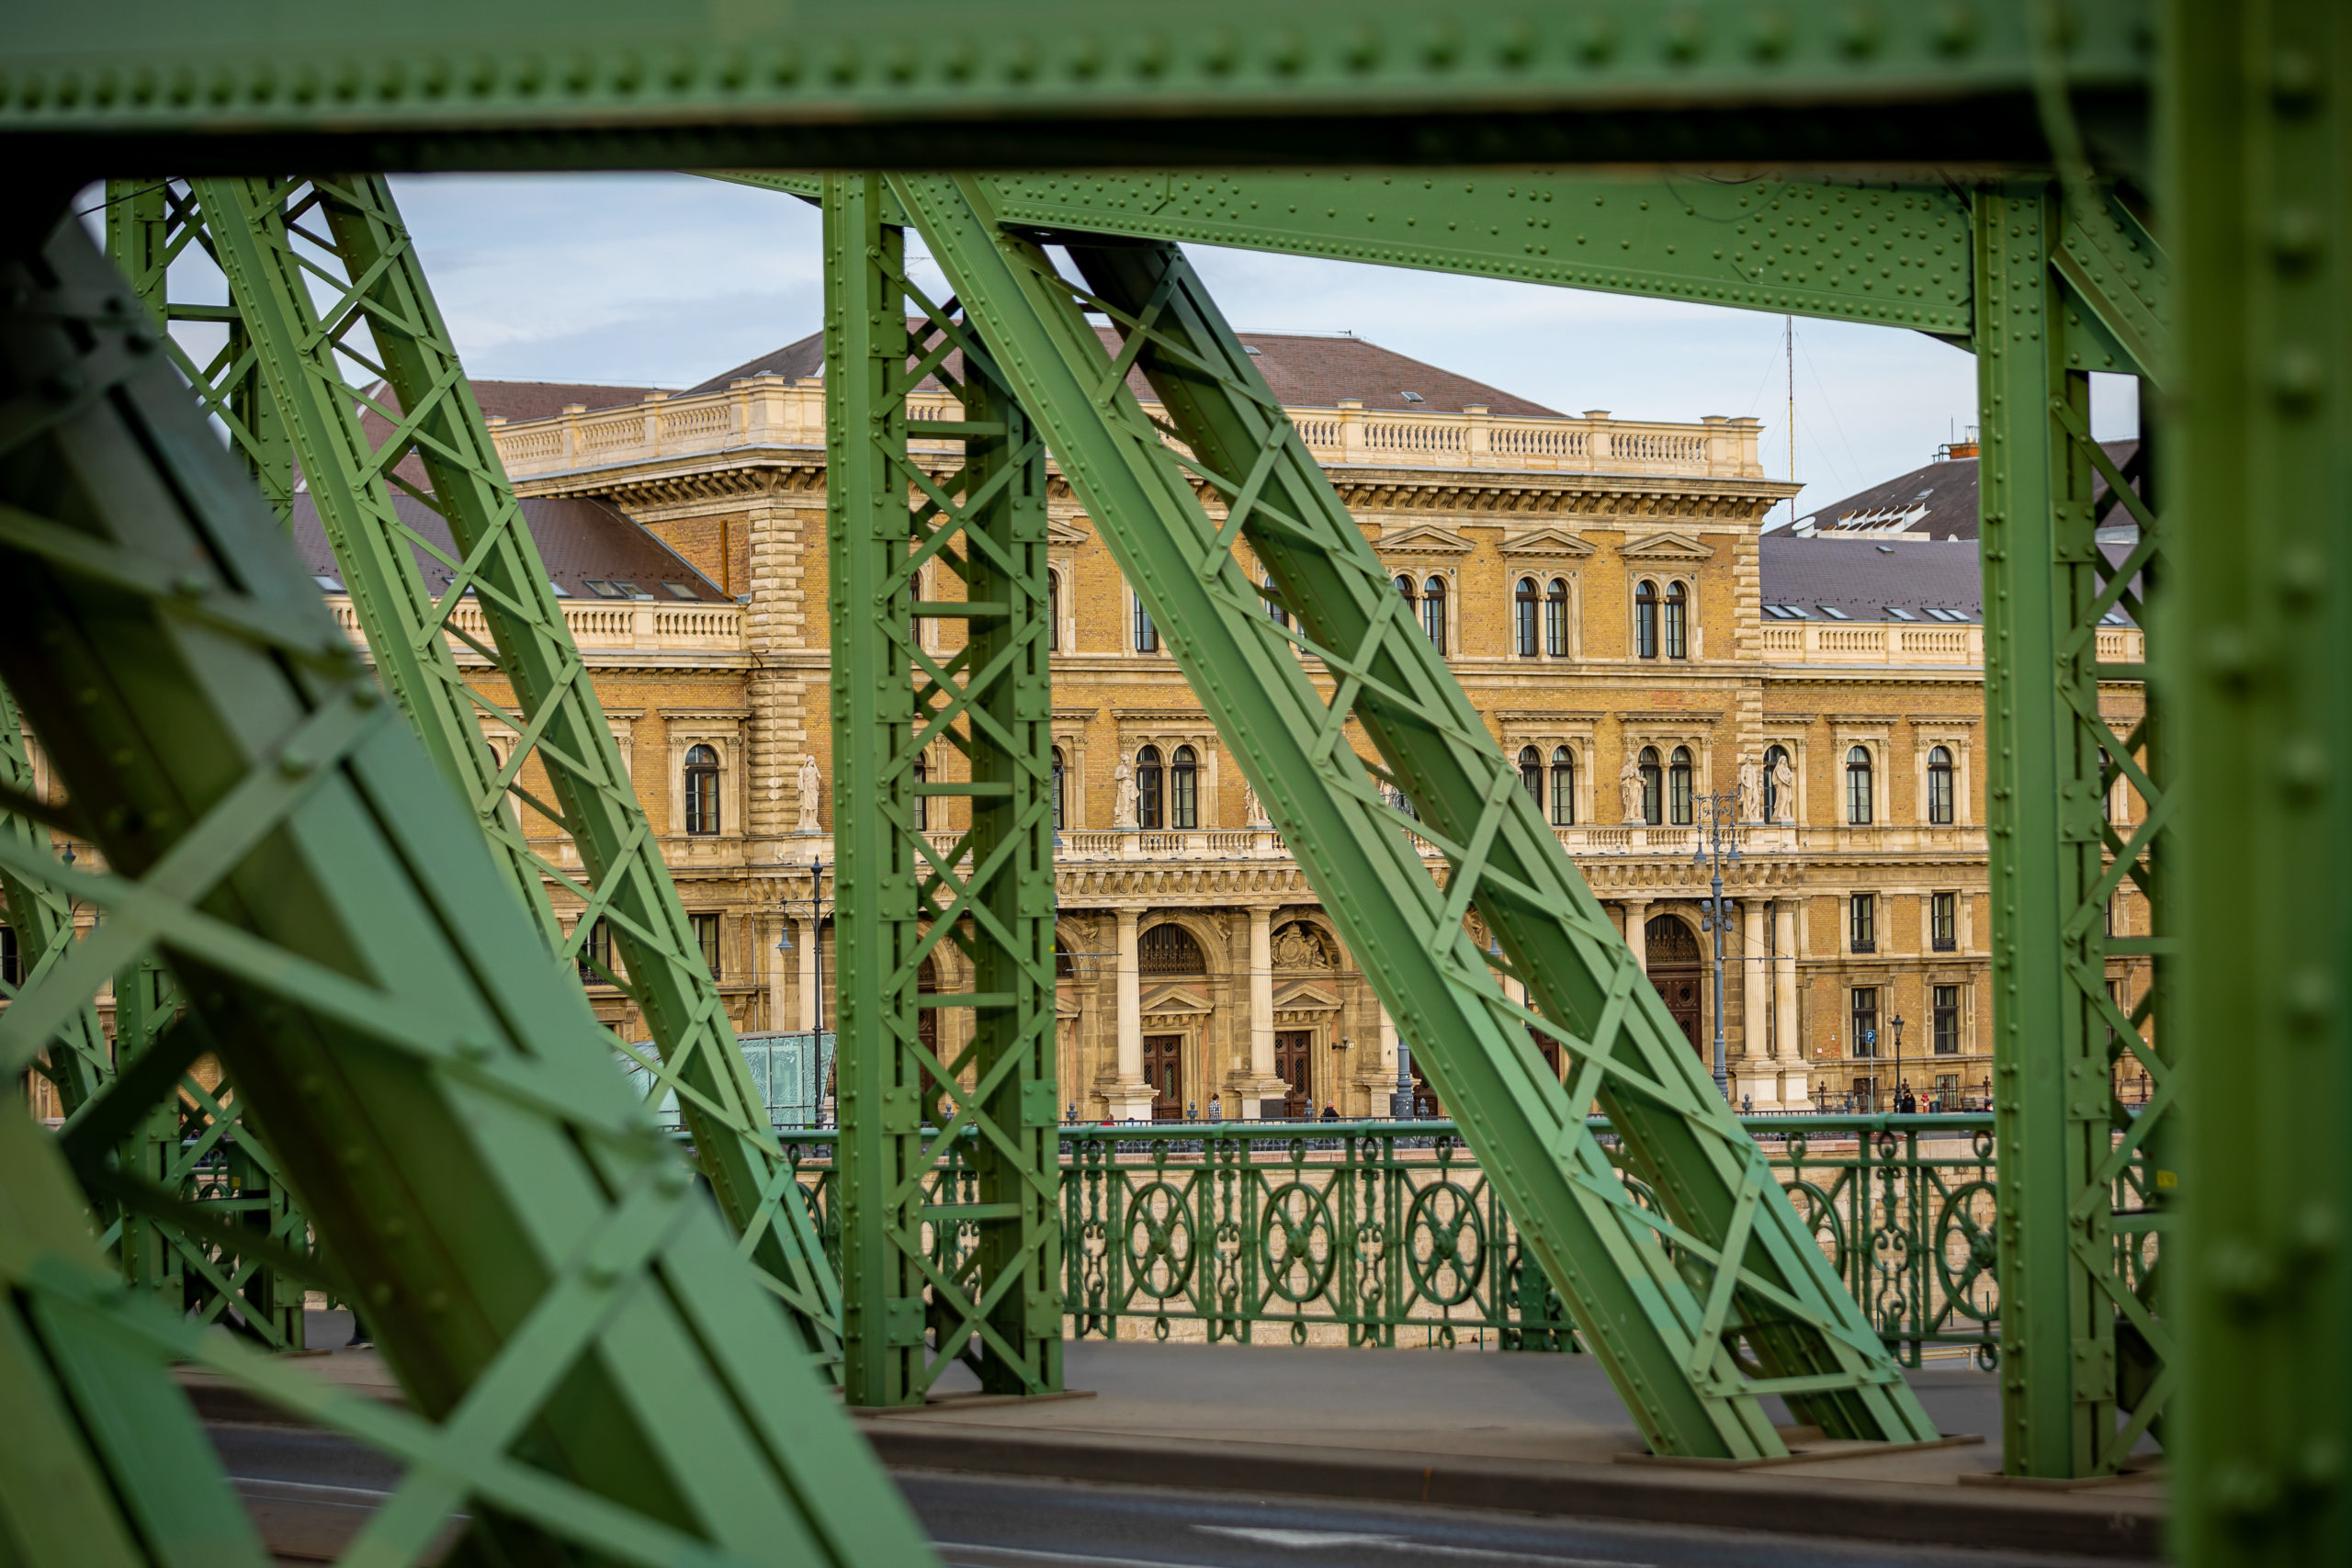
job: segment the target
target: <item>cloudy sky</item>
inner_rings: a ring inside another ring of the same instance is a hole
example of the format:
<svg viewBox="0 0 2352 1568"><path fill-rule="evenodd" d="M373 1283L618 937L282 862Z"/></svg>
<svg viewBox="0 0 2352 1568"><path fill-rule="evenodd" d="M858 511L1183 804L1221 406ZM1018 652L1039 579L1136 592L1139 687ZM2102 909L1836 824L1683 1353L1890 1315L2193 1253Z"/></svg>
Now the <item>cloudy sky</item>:
<svg viewBox="0 0 2352 1568"><path fill-rule="evenodd" d="M816 209L792 198L678 175L402 176L395 188L468 367L477 377L684 387L818 329L822 303ZM1605 408L1620 417L1684 421L1713 413L1761 418L1766 467L1775 478L1788 474L1790 365L1782 347L1782 318L1711 307L1245 252L1194 248L1195 260L1236 326L1248 331L1348 332L1566 412ZM1795 465L1803 513L1916 467L1974 422L1973 360L1960 350L1905 331L1799 319L1794 327ZM2131 400L2101 389L2094 408L2101 436L2131 434Z"/></svg>

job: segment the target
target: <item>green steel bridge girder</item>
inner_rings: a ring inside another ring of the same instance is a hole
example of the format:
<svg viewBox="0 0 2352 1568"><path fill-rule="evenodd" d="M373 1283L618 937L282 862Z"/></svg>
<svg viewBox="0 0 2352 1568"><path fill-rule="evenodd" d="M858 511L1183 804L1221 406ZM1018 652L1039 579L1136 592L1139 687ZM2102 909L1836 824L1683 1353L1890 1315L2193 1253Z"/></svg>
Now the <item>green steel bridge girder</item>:
<svg viewBox="0 0 2352 1568"><path fill-rule="evenodd" d="M222 321L232 327L230 350L201 367L167 337L174 361L226 427L266 496L285 494L288 457L298 463L380 675L443 774L475 816L514 893L541 931L548 966L571 976L582 945L601 919L626 960L625 993L639 1004L656 1048L650 1095L676 1091L705 1172L749 1255L820 1360L839 1365L839 1288L764 1113L696 942L385 180L359 175L336 180L198 179L187 187L132 186L110 231L119 262L161 320ZM165 262L200 244L221 268L231 303L191 307L167 297ZM537 853L520 830L518 803L561 825L581 852L576 869ZM484 658L514 692L514 709L502 708L459 673L449 636ZM450 542L435 541L400 517L395 488L438 513ZM585 912L567 937L545 889L550 881L580 897ZM347 379L349 360L380 376L392 395L379 403ZM453 580L437 597L424 581L416 549L446 565ZM523 772L533 757L543 763L551 799L532 792ZM393 427L380 446L368 434L361 412L372 409ZM487 744L485 720L515 738L503 760ZM488 638L462 630L458 611L479 607ZM397 475L413 452L425 473L423 486Z"/></svg>
<svg viewBox="0 0 2352 1568"><path fill-rule="evenodd" d="M1913 329L1968 347L1976 329L1970 190L1949 181L1888 181L1782 174L1729 180L1702 175L1599 175L1556 170L1385 171L1006 174L984 181L1002 223L1044 233L1120 235L1298 254ZM2055 260L2098 333L2085 369L2157 377L2169 347L2165 256L2137 214L2109 189L2096 209L2069 209ZM733 170L715 177L817 199L820 175ZM885 196L891 221L905 221Z"/></svg>
<svg viewBox="0 0 2352 1568"><path fill-rule="evenodd" d="M51 872L10 839L0 856L103 909L100 927L0 1018L0 1071L19 1072L103 974L159 947L240 1092L262 1116L328 1257L339 1262L407 1396L408 1412L353 1400L126 1292L96 1255L57 1146L24 1117L0 1118L0 1371L18 1427L0 1453L0 1533L32 1561L258 1563L263 1554L166 1365L187 1358L407 1462L407 1474L354 1549L368 1562L410 1562L427 1551L458 1509L500 1560L592 1553L645 1565L697 1559L699 1548L750 1561L927 1563L928 1545L673 1148L643 1118L579 988L559 974L465 812L324 611L308 576L157 347L147 317L72 217L17 210L0 263L0 382L12 412L0 474L0 573L10 614L0 664L74 804L26 811L96 842L109 871Z"/></svg>
<svg viewBox="0 0 2352 1568"><path fill-rule="evenodd" d="M980 180L892 180L1003 373L1044 429L1070 481L1365 970L1463 1128L1649 1441L1659 1452L1756 1458L1782 1451L1758 1400L1767 1391L1838 1434L1905 1442L1935 1435L1876 1334L1826 1264L1548 828L1542 823L1448 669L1399 608L1385 571L1174 245L1070 245L1086 288L1058 278L1041 249L1000 226ZM1633 1204L1578 1109L1600 1098L1662 1213ZM1130 364L1148 378L1193 457L1179 458L1125 387ZM1231 550L1246 540L1303 630L1279 626ZM1528 1037L1531 1026L1559 1039L1574 1064L1564 1086ZM1327 706L1294 654L1297 647L1322 660L1338 684ZM1114 361L1082 312L1105 310L1125 343ZM1506 955L1489 959L1463 926L1475 906ZM1510 1002L1488 965L1528 985L1542 1015ZM1439 847L1452 874L1433 885L1414 837ZM1229 503L1221 525L1193 493L1195 473ZM1384 761L1368 765L1345 736L1359 722ZM1418 809L1413 821L1387 805L1381 785L1400 788ZM1764 1368L1748 1378L1735 1344Z"/></svg>
<svg viewBox="0 0 2352 1568"><path fill-rule="evenodd" d="M1180 164L1903 163L1922 168L2047 158L2035 87L2058 79L2103 156L2138 156L2154 41L2150 0L2074 0L2060 28L2037 0L1959 0L1939 6L1623 0L1500 6L1439 16L1399 0L1298 0L1274 16L1245 0L1185 0L1125 10L1076 0L1009 0L965 14L906 0L749 13L708 0L662 7L419 0L397 14L231 0L194 12L153 0L108 7L45 7L17 17L0 63L0 137L17 159L99 175L131 164L220 173L264 167L1130 167Z"/></svg>

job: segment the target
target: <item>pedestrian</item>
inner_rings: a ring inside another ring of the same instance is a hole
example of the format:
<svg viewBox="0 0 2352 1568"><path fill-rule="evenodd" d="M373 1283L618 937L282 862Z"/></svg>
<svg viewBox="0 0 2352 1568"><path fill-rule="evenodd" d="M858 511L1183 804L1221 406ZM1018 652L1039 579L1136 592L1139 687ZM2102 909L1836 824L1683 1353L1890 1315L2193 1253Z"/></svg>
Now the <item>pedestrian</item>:
<svg viewBox="0 0 2352 1568"><path fill-rule="evenodd" d="M1212 1099L1208 1113L1208 1121L1212 1123L1220 1123L1223 1119L1221 1095Z"/></svg>
<svg viewBox="0 0 2352 1568"><path fill-rule="evenodd" d="M1334 1104L1327 1102L1321 1114L1321 1120L1328 1122L1337 1122L1340 1118Z"/></svg>

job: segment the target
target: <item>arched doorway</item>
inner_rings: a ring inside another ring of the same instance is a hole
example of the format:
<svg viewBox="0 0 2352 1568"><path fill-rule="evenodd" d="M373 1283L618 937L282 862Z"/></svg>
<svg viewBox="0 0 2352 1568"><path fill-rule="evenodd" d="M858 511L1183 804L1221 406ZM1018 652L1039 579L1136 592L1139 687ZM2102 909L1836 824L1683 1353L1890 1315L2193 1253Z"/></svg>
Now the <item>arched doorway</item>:
<svg viewBox="0 0 2352 1568"><path fill-rule="evenodd" d="M1702 1056L1701 989L1702 960L1697 936L1690 926L1672 915L1662 915L1649 919L1644 928L1647 976L1691 1044Z"/></svg>

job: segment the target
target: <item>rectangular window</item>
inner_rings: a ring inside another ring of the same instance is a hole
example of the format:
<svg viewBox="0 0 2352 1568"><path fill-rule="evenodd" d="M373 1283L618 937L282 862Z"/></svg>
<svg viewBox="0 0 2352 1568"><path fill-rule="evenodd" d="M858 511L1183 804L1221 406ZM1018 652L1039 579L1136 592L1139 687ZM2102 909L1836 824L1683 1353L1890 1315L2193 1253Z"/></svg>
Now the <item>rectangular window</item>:
<svg viewBox="0 0 2352 1568"><path fill-rule="evenodd" d="M0 923L0 983L13 988L22 985L21 962L17 936L13 927Z"/></svg>
<svg viewBox="0 0 2352 1568"><path fill-rule="evenodd" d="M1851 1055L1856 1057L1873 1057L1877 1055L1879 990L1874 987L1857 987L1851 990L1850 1024Z"/></svg>
<svg viewBox="0 0 2352 1568"><path fill-rule="evenodd" d="M720 947L720 916L717 913L696 913L689 916L695 938L709 973L714 981L721 979Z"/></svg>
<svg viewBox="0 0 2352 1568"><path fill-rule="evenodd" d="M1849 900L1849 951L1858 953L1868 953L1875 952L1875 894L1854 894Z"/></svg>
<svg viewBox="0 0 2352 1568"><path fill-rule="evenodd" d="M1931 950L1938 952L1953 952L1957 950L1956 931L1956 914L1957 896L1956 892L1937 892L1931 895L1930 912Z"/></svg>
<svg viewBox="0 0 2352 1568"><path fill-rule="evenodd" d="M576 958L581 983L589 986L602 986L613 983L596 966L601 965L603 971L613 972L612 948L609 928L602 919L594 922L585 939L580 942Z"/></svg>
<svg viewBox="0 0 2352 1568"><path fill-rule="evenodd" d="M1138 597L1134 606L1134 649L1140 653L1157 652L1159 648L1159 640L1156 626Z"/></svg>
<svg viewBox="0 0 2352 1568"><path fill-rule="evenodd" d="M1960 1077L1958 1074L1939 1073L1935 1077L1936 1093L1935 1109L1941 1111L1960 1110Z"/></svg>
<svg viewBox="0 0 2352 1568"><path fill-rule="evenodd" d="M1961 1055L1960 1031L1961 987L1953 986L1933 986L1931 995L1932 1051L1935 1055Z"/></svg>

